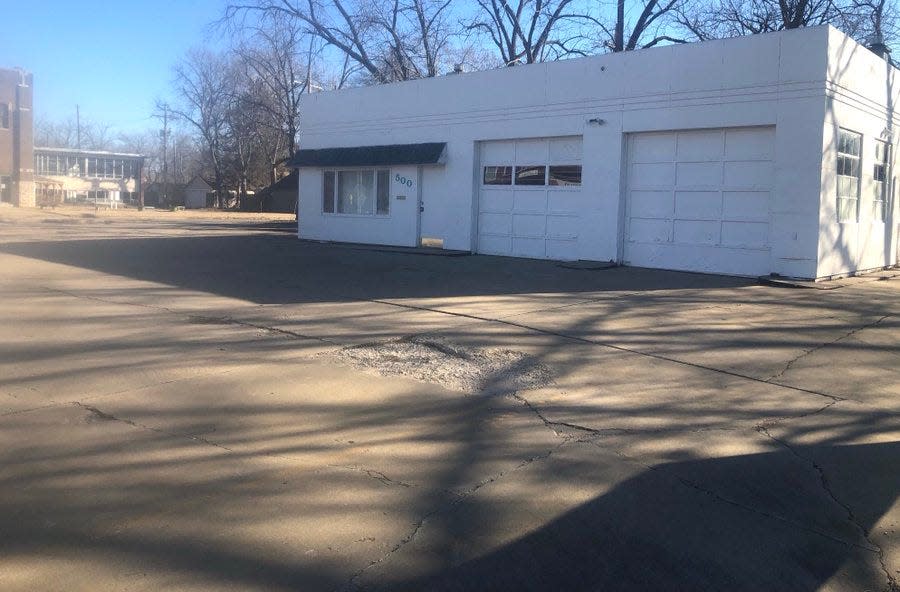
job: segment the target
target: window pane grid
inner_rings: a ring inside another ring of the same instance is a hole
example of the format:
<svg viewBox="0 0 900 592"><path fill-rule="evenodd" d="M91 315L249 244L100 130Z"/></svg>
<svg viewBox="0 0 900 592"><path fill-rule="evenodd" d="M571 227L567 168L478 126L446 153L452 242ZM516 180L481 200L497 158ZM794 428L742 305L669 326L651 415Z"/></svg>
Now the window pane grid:
<svg viewBox="0 0 900 592"><path fill-rule="evenodd" d="M529 165L525 166L515 166L515 172L514 183L518 186L539 186L546 185L546 171L547 167L539 165Z"/></svg>
<svg viewBox="0 0 900 592"><path fill-rule="evenodd" d="M491 165L482 167L482 185L524 186L580 187L582 183L582 165L551 165L503 166Z"/></svg>
<svg viewBox="0 0 900 592"><path fill-rule="evenodd" d="M838 221L859 221L860 173L861 135L856 133L843 130L839 130L837 162L837 207Z"/></svg>
<svg viewBox="0 0 900 592"><path fill-rule="evenodd" d="M483 184L488 185L512 185L512 166L485 166L483 170Z"/></svg>
<svg viewBox="0 0 900 592"><path fill-rule="evenodd" d="M876 141L875 148L875 162L873 168L873 191L872 218L877 221L885 221L887 210L887 198L889 191L890 183L891 145L883 141Z"/></svg>
<svg viewBox="0 0 900 592"><path fill-rule="evenodd" d="M322 213L329 214L360 216L385 216L389 214L390 206L390 171L387 169L369 170L355 170L323 171L323 192Z"/></svg>
<svg viewBox="0 0 900 592"><path fill-rule="evenodd" d="M582 165L550 165L548 178L550 186L581 186L582 182Z"/></svg>

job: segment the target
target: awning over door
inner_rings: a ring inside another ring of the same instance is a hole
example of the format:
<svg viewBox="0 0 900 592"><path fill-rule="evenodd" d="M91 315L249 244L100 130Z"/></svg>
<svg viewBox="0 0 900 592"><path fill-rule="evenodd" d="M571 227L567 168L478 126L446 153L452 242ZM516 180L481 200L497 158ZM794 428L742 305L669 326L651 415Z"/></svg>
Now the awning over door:
<svg viewBox="0 0 900 592"><path fill-rule="evenodd" d="M288 166L297 168L310 167L347 167L370 166L430 165L441 164L446 142L434 143L403 144L357 147L349 147L318 149L303 149L296 152L292 159L288 162Z"/></svg>

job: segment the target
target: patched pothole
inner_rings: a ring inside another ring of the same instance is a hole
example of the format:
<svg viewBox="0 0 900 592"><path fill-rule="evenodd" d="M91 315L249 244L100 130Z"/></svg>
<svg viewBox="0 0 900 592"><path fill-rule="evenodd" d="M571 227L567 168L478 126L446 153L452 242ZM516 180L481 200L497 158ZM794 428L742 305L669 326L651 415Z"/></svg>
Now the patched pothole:
<svg viewBox="0 0 900 592"><path fill-rule="evenodd" d="M471 348L452 343L442 338L417 336L373 345L348 347L330 354L343 362L387 376L404 376L425 382L437 384L445 388L471 394L490 394L505 393L542 387L553 382L550 369L522 352L499 348Z"/></svg>

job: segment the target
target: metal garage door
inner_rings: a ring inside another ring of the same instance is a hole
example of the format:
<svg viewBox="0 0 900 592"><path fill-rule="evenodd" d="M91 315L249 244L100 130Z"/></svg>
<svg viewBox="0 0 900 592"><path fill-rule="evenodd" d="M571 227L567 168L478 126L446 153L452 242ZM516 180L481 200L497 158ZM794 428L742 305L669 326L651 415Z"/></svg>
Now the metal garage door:
<svg viewBox="0 0 900 592"><path fill-rule="evenodd" d="M478 235L477 251L481 253L533 258L578 259L578 222L583 209L581 185L582 137L572 137L483 142L480 147Z"/></svg>
<svg viewBox="0 0 900 592"><path fill-rule="evenodd" d="M773 177L774 143L774 127L632 134L629 138L626 189L626 211L624 264L636 266L739 275L764 275L770 272L769 228Z"/></svg>

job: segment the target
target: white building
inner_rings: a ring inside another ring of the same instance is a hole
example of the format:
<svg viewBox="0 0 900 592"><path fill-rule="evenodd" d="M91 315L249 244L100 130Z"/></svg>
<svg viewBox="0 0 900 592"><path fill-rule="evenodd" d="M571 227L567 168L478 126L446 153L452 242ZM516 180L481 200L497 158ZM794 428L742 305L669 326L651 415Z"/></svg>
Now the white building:
<svg viewBox="0 0 900 592"><path fill-rule="evenodd" d="M207 208L209 201L209 196L213 189L204 179L197 175L189 183L184 186L184 204L186 209L194 209Z"/></svg>
<svg viewBox="0 0 900 592"><path fill-rule="evenodd" d="M833 27L818 27L778 33L667 47L310 95L303 102L302 147L292 162L299 168L300 238L396 245L440 244L443 248L521 257L615 261L628 265L753 276L773 274L801 278L820 278L897 263L899 217L894 196L892 147L897 135L898 70Z"/></svg>

